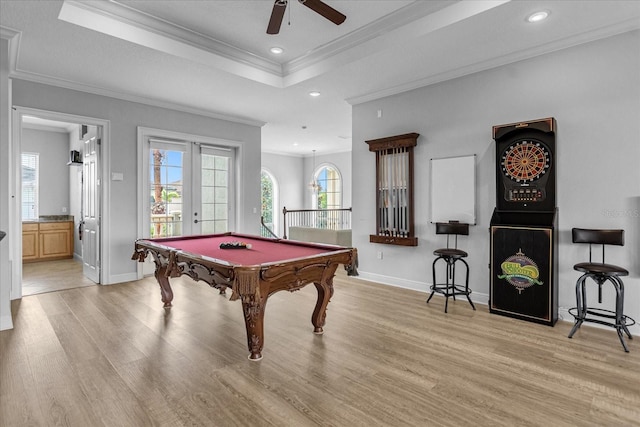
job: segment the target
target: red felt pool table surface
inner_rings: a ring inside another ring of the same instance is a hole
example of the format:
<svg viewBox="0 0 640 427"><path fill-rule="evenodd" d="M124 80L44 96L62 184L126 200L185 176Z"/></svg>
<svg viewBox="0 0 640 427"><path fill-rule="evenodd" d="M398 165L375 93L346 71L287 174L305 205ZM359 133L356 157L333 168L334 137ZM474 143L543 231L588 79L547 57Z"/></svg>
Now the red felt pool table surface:
<svg viewBox="0 0 640 427"><path fill-rule="evenodd" d="M210 235L208 236L193 236L178 238L155 240L157 243L192 254L225 261L231 264L240 265L258 265L308 257L321 254L343 248L338 247L334 248L327 247L309 246L302 244L296 244L289 241L256 239L252 237L237 235ZM252 245L250 249L221 249L219 244L241 242Z"/></svg>

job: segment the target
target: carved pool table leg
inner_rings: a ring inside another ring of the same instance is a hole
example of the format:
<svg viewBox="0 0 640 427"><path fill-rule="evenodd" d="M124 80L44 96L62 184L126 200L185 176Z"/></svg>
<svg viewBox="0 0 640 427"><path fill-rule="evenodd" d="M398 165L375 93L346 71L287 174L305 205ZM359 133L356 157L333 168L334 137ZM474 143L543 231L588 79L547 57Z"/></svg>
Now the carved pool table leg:
<svg viewBox="0 0 640 427"><path fill-rule="evenodd" d="M155 273L154 273L160 287L162 298L163 303L165 308L172 306L173 293L167 275L167 266L165 265L156 268Z"/></svg>
<svg viewBox="0 0 640 427"><path fill-rule="evenodd" d="M241 297L246 326L248 347L250 353L249 360L256 361L262 359L262 351L264 344L264 314L266 302L266 298L263 299L255 295L245 295Z"/></svg>
<svg viewBox="0 0 640 427"><path fill-rule="evenodd" d="M314 333L318 334L322 334L326 318L326 309L334 292L333 283L333 277L338 265L336 263L335 265L326 267L320 282L314 282L318 295L317 303L313 312L311 321L314 326Z"/></svg>

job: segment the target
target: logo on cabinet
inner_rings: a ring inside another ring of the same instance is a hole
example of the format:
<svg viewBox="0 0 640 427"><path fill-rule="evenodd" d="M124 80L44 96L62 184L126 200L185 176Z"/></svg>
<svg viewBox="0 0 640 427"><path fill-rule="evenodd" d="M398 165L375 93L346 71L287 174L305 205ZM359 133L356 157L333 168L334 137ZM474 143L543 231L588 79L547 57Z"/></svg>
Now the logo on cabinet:
<svg viewBox="0 0 640 427"><path fill-rule="evenodd" d="M501 269L503 274L498 276L499 279L505 279L506 281L517 289L519 294L524 290L534 285L541 285L544 283L538 280L539 276L539 270L537 264L530 258L526 256L520 249L516 254L511 256L501 263Z"/></svg>

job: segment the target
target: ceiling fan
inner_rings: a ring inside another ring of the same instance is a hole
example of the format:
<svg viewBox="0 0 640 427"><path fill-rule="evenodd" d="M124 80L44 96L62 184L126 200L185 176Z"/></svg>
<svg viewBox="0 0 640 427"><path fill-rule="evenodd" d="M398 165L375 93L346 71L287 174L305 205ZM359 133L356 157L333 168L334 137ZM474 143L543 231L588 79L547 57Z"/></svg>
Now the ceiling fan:
<svg viewBox="0 0 640 427"><path fill-rule="evenodd" d="M300 3L314 11L337 25L339 25L345 21L346 16L320 0L298 0ZM267 29L267 34L279 34L280 29L288 2L288 0L275 0L273 9Z"/></svg>

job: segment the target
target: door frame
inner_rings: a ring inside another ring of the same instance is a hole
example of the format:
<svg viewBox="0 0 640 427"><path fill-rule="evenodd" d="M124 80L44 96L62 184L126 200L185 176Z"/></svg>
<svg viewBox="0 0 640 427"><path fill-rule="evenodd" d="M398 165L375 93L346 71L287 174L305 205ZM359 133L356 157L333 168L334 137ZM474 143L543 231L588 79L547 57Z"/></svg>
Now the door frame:
<svg viewBox="0 0 640 427"><path fill-rule="evenodd" d="M110 181L104 177L104 172L110 170L110 121L102 119L27 107L13 106L12 117L12 136L10 156L14 170L11 188L13 194L10 199L9 214L9 227L13 236L22 236L21 205L22 201L21 190L22 181L21 174L22 130L22 116L33 116L44 119L74 123L101 126L103 130L99 163L103 173L101 177L100 212L101 221L99 230L100 236L99 250L101 255L100 284L110 284L108 274L110 270L110 258L108 249L110 242L109 222L102 213L109 212ZM10 250L11 270L11 300L22 298L22 239L17 237Z"/></svg>
<svg viewBox="0 0 640 427"><path fill-rule="evenodd" d="M235 160L232 171L234 175L232 178L233 188L235 195L235 202L233 218L231 218L235 227L240 223L240 214L242 211L242 204L240 196L240 190L243 184L242 181L241 166L243 163L243 143L239 141L210 137L160 129L139 126L137 129L138 159L138 195L144 195L145 187L149 175L148 164L143 160L146 158L145 151L147 148L145 143L148 138L154 138L178 141L188 141L192 143L208 145L231 149L235 150ZM145 231L145 220L147 213L145 205L144 197L138 197L137 216L137 239L147 237ZM137 263L137 279L144 278L143 263Z"/></svg>

